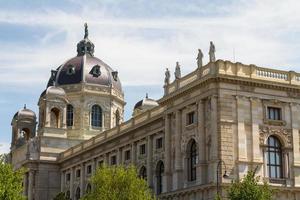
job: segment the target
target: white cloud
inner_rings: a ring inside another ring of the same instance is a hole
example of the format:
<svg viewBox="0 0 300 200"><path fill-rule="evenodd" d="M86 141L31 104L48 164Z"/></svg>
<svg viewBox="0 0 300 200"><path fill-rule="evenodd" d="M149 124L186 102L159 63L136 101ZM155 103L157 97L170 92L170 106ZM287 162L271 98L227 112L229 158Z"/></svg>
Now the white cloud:
<svg viewBox="0 0 300 200"><path fill-rule="evenodd" d="M300 47L300 26L298 22L300 18L298 11L300 7L300 2L295 0L288 0L284 2L277 0L259 0L255 1L240 1L234 4L217 6L220 13L216 16L212 15L197 17L181 17L172 16L157 18L116 18L105 8L91 4L85 3L82 9L73 14L59 10L47 10L43 12L9 11L1 10L0 15L0 22L8 23L36 28L41 27L46 28L50 31L40 38L35 45L27 46L15 46L8 52L2 48L0 54L1 69L6 62L10 70L0 75L0 83L21 84L32 82L46 84L50 68L55 68L66 60L75 55L76 51L76 44L83 34L83 22L88 20L90 29L90 38L96 45L96 56L103 60L119 71L122 82L126 85L155 84L162 84L163 80L164 69L168 67L173 71L176 61L180 61L184 72L188 73L194 69L196 64L195 60L197 49L201 48L207 56L209 41L213 39L217 48L217 57L229 60L233 60L233 49L235 49L235 57L237 61L247 64L251 63L262 66L277 67L288 66L288 70L300 70L300 57L297 53ZM65 39L58 43L53 43L53 38L62 33L66 34ZM6 80L13 75L18 78ZM208 9L213 9L211 3ZM191 11L193 5L188 5Z"/></svg>
<svg viewBox="0 0 300 200"><path fill-rule="evenodd" d="M0 154L9 153L10 149L10 144L8 143L0 142Z"/></svg>

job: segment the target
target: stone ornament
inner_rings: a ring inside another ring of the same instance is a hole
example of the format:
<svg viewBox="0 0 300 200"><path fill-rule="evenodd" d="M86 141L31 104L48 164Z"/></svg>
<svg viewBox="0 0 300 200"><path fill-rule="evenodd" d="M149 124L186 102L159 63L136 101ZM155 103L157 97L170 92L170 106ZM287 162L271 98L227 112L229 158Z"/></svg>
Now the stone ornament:
<svg viewBox="0 0 300 200"><path fill-rule="evenodd" d="M166 68L165 75L165 81L164 79L165 85L168 85L170 82L170 70L169 72L168 68Z"/></svg>
<svg viewBox="0 0 300 200"><path fill-rule="evenodd" d="M279 137L279 139L283 140L283 146L286 147L292 147L292 132L290 129L278 128L271 127L265 126L260 126L259 129L259 138L261 146L266 144L265 140L266 141L270 135L274 135Z"/></svg>
<svg viewBox="0 0 300 200"><path fill-rule="evenodd" d="M209 54L210 62L215 62L216 61L215 54L215 46L211 40L210 45Z"/></svg>
<svg viewBox="0 0 300 200"><path fill-rule="evenodd" d="M197 64L198 68L202 67L203 65L203 60L202 62L203 58L203 54L201 50L202 49L198 49L198 55L196 59L197 60Z"/></svg>
<svg viewBox="0 0 300 200"><path fill-rule="evenodd" d="M174 72L175 78L176 79L180 79L181 77L181 71L179 62L176 62L175 73Z"/></svg>

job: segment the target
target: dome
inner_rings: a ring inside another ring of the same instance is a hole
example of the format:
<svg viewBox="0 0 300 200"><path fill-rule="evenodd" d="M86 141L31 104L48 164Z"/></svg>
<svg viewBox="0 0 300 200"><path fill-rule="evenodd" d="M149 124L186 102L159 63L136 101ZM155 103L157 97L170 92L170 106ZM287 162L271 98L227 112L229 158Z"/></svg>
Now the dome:
<svg viewBox="0 0 300 200"><path fill-rule="evenodd" d="M16 119L29 119L27 118L35 120L36 118L36 114L31 110L26 108L26 104L23 109L20 110L16 113L15 114L13 118Z"/></svg>
<svg viewBox="0 0 300 200"><path fill-rule="evenodd" d="M54 86L51 86L47 88L46 92L45 92L47 96L52 96L65 98L66 94L64 90L62 88Z"/></svg>
<svg viewBox="0 0 300 200"><path fill-rule="evenodd" d="M77 45L77 56L70 59L56 69L51 71L51 76L48 82L47 87L55 85L58 86L63 85L84 83L93 84L110 87L112 87L122 92L122 89L120 81L118 77L118 72L113 70L113 69L97 57L94 57L94 45L88 38L88 31L86 23L85 25L85 32L84 39L80 41Z"/></svg>
<svg viewBox="0 0 300 200"><path fill-rule="evenodd" d="M146 97L144 99L137 102L134 107L133 115L135 115L153 108L159 105L156 100L149 98L148 99L148 95L146 95Z"/></svg>

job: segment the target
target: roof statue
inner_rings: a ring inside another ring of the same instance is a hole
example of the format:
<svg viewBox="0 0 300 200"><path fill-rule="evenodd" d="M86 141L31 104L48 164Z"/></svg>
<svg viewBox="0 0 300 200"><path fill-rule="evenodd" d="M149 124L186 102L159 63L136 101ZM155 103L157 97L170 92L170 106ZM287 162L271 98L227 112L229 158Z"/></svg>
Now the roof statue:
<svg viewBox="0 0 300 200"><path fill-rule="evenodd" d="M175 73L174 72L175 76L175 79L177 79L181 78L181 71L180 67L179 62L176 62Z"/></svg>
<svg viewBox="0 0 300 200"><path fill-rule="evenodd" d="M212 41L210 41L210 45L209 54L210 62L215 62L216 61L215 54L215 47Z"/></svg>
<svg viewBox="0 0 300 200"><path fill-rule="evenodd" d="M202 67L203 65L202 58L203 60L203 54L201 50L202 49L198 49L198 55L196 59L197 60L197 64L198 68Z"/></svg>
<svg viewBox="0 0 300 200"><path fill-rule="evenodd" d="M84 39L87 39L88 37L88 27L87 23L84 24L85 30Z"/></svg>
<svg viewBox="0 0 300 200"><path fill-rule="evenodd" d="M165 75L165 82L164 80L166 86L167 85L170 83L170 70L169 72L168 68L166 68Z"/></svg>

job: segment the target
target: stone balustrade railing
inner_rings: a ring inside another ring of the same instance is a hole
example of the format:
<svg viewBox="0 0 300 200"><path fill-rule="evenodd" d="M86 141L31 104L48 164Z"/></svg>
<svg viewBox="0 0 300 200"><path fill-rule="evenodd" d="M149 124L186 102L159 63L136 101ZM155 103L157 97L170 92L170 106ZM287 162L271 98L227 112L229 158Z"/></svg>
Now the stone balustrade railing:
<svg viewBox="0 0 300 200"><path fill-rule="evenodd" d="M165 95L170 94L186 86L190 83L194 82L196 80L225 75L237 77L241 77L260 80L265 80L265 81L282 83L300 86L300 74L292 71L286 71L260 67L253 65L245 65L241 63L233 63L229 61L218 60L217 62L210 63L179 79L174 80L173 82L169 84L164 86L165 90Z"/></svg>
<svg viewBox="0 0 300 200"><path fill-rule="evenodd" d="M71 148L65 151L60 154L59 159L63 160L85 149L87 149L105 140L117 135L121 134L126 131L143 124L145 122L150 119L153 119L158 116L164 112L165 108L160 106L158 106L154 108L138 115L125 122L114 128L103 132L96 136L90 139Z"/></svg>

